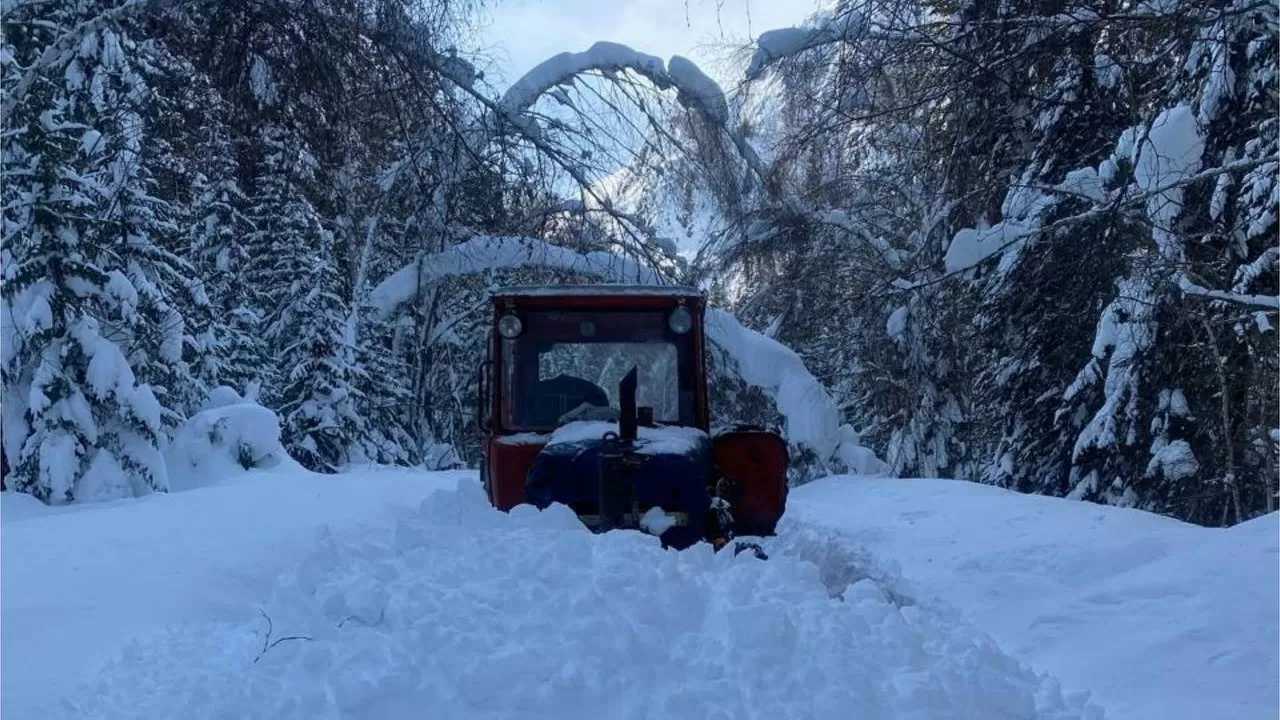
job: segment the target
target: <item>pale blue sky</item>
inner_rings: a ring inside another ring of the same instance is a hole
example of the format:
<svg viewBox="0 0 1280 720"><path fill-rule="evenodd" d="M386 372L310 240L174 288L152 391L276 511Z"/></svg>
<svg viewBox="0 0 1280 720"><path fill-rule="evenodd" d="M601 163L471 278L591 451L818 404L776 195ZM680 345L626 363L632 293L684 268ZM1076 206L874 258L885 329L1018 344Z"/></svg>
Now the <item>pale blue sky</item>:
<svg viewBox="0 0 1280 720"><path fill-rule="evenodd" d="M768 29L799 24L826 3L816 0L494 0L485 25L481 28L480 39L498 62L496 73L504 77L490 77L497 86L504 87L542 60L561 51L583 51L596 41L605 40L627 44L639 51L666 58L678 53L696 61L704 71L727 87L739 78L731 68L715 63L716 49L702 46L719 43L741 43Z"/></svg>

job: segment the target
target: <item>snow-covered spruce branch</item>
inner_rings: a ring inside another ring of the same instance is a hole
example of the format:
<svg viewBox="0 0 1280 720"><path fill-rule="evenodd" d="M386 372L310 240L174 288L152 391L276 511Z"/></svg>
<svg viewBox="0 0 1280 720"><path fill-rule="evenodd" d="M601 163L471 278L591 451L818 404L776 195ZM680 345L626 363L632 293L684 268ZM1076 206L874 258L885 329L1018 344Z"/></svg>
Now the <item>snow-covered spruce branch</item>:
<svg viewBox="0 0 1280 720"><path fill-rule="evenodd" d="M154 9L172 4L181 0L124 0L121 4L80 23L50 43L28 67L20 68L21 74L14 86L3 94L3 99L0 103L0 123L7 127L13 112L24 100L40 74L54 67L59 67L69 61L84 36L98 30L132 12L146 8Z"/></svg>
<svg viewBox="0 0 1280 720"><path fill-rule="evenodd" d="M1105 215L1119 211L1129 206L1144 204L1161 197L1170 190L1181 188L1200 181L1231 173L1244 172L1275 162L1275 158L1258 158L1237 161L1168 182L1139 193L1119 195L1110 202L1096 206L1085 211L1058 219L1050 223L1010 233L1011 237L1003 242L986 248L979 248L966 262L948 263L948 272L926 281L896 283L900 290L913 290L940 283L963 274L1019 244L1050 231L1083 222L1094 220ZM1064 190L1063 195L1075 195Z"/></svg>
<svg viewBox="0 0 1280 720"><path fill-rule="evenodd" d="M1273 312L1280 311L1280 296L1251 295L1208 289L1192 281L1184 274L1179 279L1179 287L1186 295L1231 303Z"/></svg>

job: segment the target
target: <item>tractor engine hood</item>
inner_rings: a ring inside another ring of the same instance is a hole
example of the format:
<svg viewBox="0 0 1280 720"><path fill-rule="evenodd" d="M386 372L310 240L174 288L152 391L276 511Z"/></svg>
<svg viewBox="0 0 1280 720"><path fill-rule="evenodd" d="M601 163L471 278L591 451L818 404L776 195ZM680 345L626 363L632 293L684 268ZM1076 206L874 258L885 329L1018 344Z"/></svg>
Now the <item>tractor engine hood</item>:
<svg viewBox="0 0 1280 720"><path fill-rule="evenodd" d="M567 505L586 518L598 513L602 487L617 497L628 497L633 508L642 514L656 506L680 518L682 522L660 533L664 543L676 547L686 547L703 538L706 514L711 505L706 486L712 462L712 443L708 434L696 428L676 426L637 427L635 440L627 442L605 442L606 434L621 435L619 423L596 421L578 421L562 425L550 437L531 465L526 480L526 501L542 509L555 502ZM620 458L606 458L606 452L620 452Z"/></svg>

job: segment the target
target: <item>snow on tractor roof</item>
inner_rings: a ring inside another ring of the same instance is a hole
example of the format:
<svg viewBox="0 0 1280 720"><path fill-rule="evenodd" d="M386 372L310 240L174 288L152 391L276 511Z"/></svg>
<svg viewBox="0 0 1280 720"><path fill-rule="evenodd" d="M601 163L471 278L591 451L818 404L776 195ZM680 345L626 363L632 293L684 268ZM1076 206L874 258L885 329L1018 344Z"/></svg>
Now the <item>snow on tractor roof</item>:
<svg viewBox="0 0 1280 720"><path fill-rule="evenodd" d="M491 297L601 297L624 296L651 297L704 297L705 293L697 288L686 286L630 284L590 284L588 285L546 285L505 287L491 291Z"/></svg>

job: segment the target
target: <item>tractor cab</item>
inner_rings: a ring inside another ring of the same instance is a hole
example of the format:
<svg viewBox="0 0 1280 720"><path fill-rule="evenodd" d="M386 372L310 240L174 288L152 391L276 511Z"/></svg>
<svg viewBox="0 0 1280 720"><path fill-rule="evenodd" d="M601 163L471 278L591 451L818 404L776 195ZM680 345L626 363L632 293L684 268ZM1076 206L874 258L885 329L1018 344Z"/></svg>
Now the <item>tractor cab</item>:
<svg viewBox="0 0 1280 720"><path fill-rule="evenodd" d="M480 371L478 423L484 434L481 476L492 505L504 511L525 502L543 508L557 501L571 507L591 530L636 529L660 536L664 545L682 548L704 539L720 546L735 535L771 535L786 505L786 443L776 434L760 428L738 427L713 430L709 411L703 323L705 299L701 291L685 287L592 285L508 288L491 292L492 328L489 354Z"/></svg>

